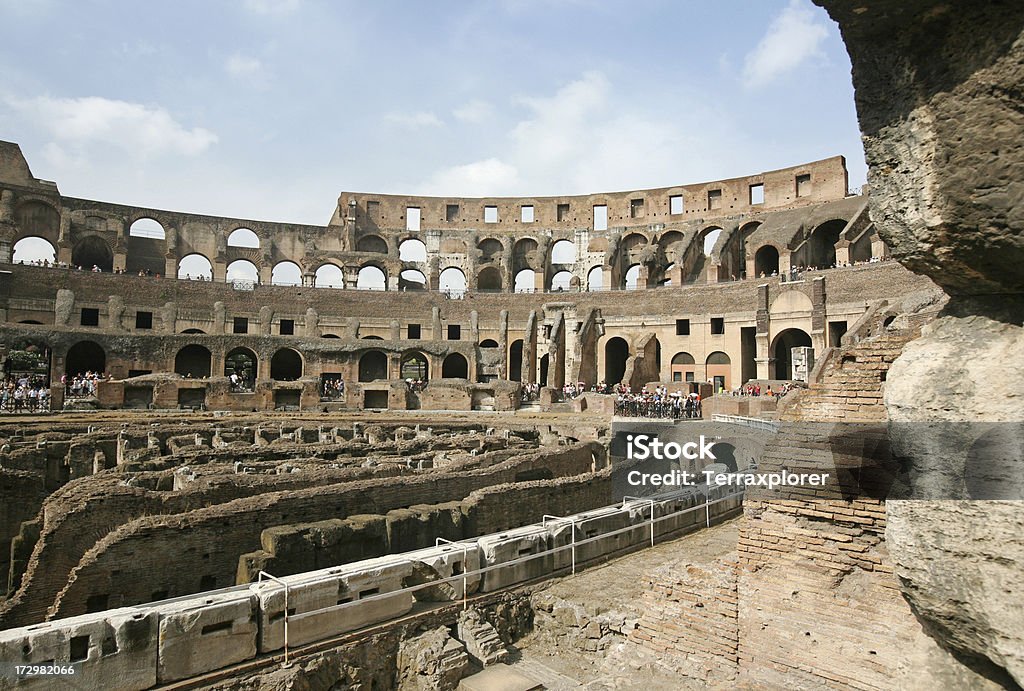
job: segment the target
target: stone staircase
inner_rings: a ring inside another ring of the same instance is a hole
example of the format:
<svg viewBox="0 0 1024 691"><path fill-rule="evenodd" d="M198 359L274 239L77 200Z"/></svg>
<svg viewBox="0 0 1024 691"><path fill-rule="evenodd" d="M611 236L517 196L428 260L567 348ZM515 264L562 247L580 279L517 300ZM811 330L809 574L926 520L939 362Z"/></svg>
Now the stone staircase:
<svg viewBox="0 0 1024 691"><path fill-rule="evenodd" d="M457 637L464 643L466 650L472 661L484 667L506 662L509 658L509 651L492 625L481 617L479 613L474 610L467 610L461 614L457 626Z"/></svg>

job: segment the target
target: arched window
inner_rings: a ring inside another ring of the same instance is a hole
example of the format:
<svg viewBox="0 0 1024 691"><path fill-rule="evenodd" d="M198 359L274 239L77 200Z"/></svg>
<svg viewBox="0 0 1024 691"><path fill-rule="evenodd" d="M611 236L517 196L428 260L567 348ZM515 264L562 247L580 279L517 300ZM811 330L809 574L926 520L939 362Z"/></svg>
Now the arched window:
<svg viewBox="0 0 1024 691"><path fill-rule="evenodd" d="M12 262L16 264L53 264L56 260L56 251L54 246L46 239L39 237L32 236L23 238L14 244Z"/></svg>
<svg viewBox="0 0 1024 691"><path fill-rule="evenodd" d="M440 291L460 295L465 292L467 285L465 275L460 269L453 267L449 267L441 271L439 277L439 287Z"/></svg>
<svg viewBox="0 0 1024 691"><path fill-rule="evenodd" d="M271 285L290 286L299 286L302 282L302 273L300 267L292 261L282 261L275 265L272 270L271 281Z"/></svg>
<svg viewBox="0 0 1024 691"><path fill-rule="evenodd" d="M344 275L341 268L330 262L319 267L315 273L314 283L315 287L336 288L344 288Z"/></svg>
<svg viewBox="0 0 1024 691"><path fill-rule="evenodd" d="M356 288L362 290L386 290L386 276L383 270L375 266L363 266L358 273Z"/></svg>
<svg viewBox="0 0 1024 691"><path fill-rule="evenodd" d="M200 254L188 254L179 261L177 276L180 279L204 280L208 281L212 280L212 266L210 261L204 256Z"/></svg>
<svg viewBox="0 0 1024 691"><path fill-rule="evenodd" d="M388 366L387 357L384 352L373 350L363 354L359 360L358 373L359 382L369 382L380 380L387 379L388 375Z"/></svg>
<svg viewBox="0 0 1024 691"><path fill-rule="evenodd" d="M165 240L165 232L163 226L158 222L151 218L140 218L130 225L129 236L150 239Z"/></svg>
<svg viewBox="0 0 1024 691"><path fill-rule="evenodd" d="M102 271L109 272L113 270L113 253L107 242L97 235L91 235L83 238L76 243L72 251L72 263L76 266L80 266L85 270L96 268Z"/></svg>
<svg viewBox="0 0 1024 691"><path fill-rule="evenodd" d="M212 354L206 347L192 343L180 349L176 355L175 359L174 372L184 377L201 378L210 376Z"/></svg>
<svg viewBox="0 0 1024 691"><path fill-rule="evenodd" d="M479 242L477 246L481 253L481 260L485 262L490 261L499 256L503 251L503 245L499 240L492 238L488 238Z"/></svg>
<svg viewBox="0 0 1024 691"><path fill-rule="evenodd" d="M399 290L416 291L426 290L426 278L422 272L414 269L404 269L399 276Z"/></svg>
<svg viewBox="0 0 1024 691"><path fill-rule="evenodd" d="M254 283L259 283L259 273L257 267L251 262L247 260L237 260L228 264L226 275L226 281L229 283L236 281L250 281Z"/></svg>
<svg viewBox="0 0 1024 691"><path fill-rule="evenodd" d="M401 378L408 380L418 380L425 381L429 379L429 367L427 359L422 353L416 352L411 352L403 355L401 362Z"/></svg>
<svg viewBox="0 0 1024 691"><path fill-rule="evenodd" d="M559 240L553 244L551 251L551 255L550 264L573 264L576 260L576 247L574 243L567 240Z"/></svg>
<svg viewBox="0 0 1024 691"><path fill-rule="evenodd" d="M588 272L587 279L587 289L590 291L599 291L603 289L603 271L602 267L598 266L593 268Z"/></svg>
<svg viewBox="0 0 1024 691"><path fill-rule="evenodd" d="M227 247L252 248L260 248L260 241L255 232L248 228L243 227L235 230L228 236L227 243Z"/></svg>
<svg viewBox="0 0 1024 691"><path fill-rule="evenodd" d="M491 266L481 269L477 278L477 289L481 291L501 291L501 272L496 268Z"/></svg>
<svg viewBox="0 0 1024 691"><path fill-rule="evenodd" d="M468 379L468 363L465 357L458 353L451 353L442 361L442 378Z"/></svg>
<svg viewBox="0 0 1024 691"><path fill-rule="evenodd" d="M514 291L518 293L532 293L535 289L535 273L530 269L523 269L515 275Z"/></svg>
<svg viewBox="0 0 1024 691"><path fill-rule="evenodd" d="M777 274L779 270L779 252L774 246L766 245L758 249L755 254L755 275L758 277L767 277Z"/></svg>
<svg viewBox="0 0 1024 691"><path fill-rule="evenodd" d="M640 273L640 265L638 264L630 266L625 275L624 284L625 290L635 290L639 287Z"/></svg>
<svg viewBox="0 0 1024 691"><path fill-rule="evenodd" d="M715 227L704 231L703 242L703 253L706 257L711 255L720 235L721 235L723 229Z"/></svg>
<svg viewBox="0 0 1024 691"><path fill-rule="evenodd" d="M271 379L282 381L295 381L302 377L303 369L303 364L302 359L299 353L293 349L289 348L281 348L272 355L270 374Z"/></svg>
<svg viewBox="0 0 1024 691"><path fill-rule="evenodd" d="M69 378L74 376L91 372L97 374L103 374L105 370L106 359L105 352L101 346L91 341L82 341L75 344L69 349L65 358L65 372Z"/></svg>
<svg viewBox="0 0 1024 691"><path fill-rule="evenodd" d="M247 348L239 347L232 350L226 355L224 375L229 378L235 374L233 390L238 391L251 391L254 386L258 369L258 361L254 352Z"/></svg>
<svg viewBox="0 0 1024 691"><path fill-rule="evenodd" d="M552 276L550 289L553 291L568 291L570 288L570 283L573 275L568 271L560 271Z"/></svg>
<svg viewBox="0 0 1024 691"><path fill-rule="evenodd" d="M499 344L495 340L491 339L485 339L479 343L479 348L498 348Z"/></svg>
<svg viewBox="0 0 1024 691"><path fill-rule="evenodd" d="M409 239L402 242L399 247L399 257L402 262L427 262L427 251L426 246L422 241L415 239Z"/></svg>
<svg viewBox="0 0 1024 691"><path fill-rule="evenodd" d="M511 343L509 350L508 375L510 381L522 381L522 362L524 346L524 342L521 338Z"/></svg>

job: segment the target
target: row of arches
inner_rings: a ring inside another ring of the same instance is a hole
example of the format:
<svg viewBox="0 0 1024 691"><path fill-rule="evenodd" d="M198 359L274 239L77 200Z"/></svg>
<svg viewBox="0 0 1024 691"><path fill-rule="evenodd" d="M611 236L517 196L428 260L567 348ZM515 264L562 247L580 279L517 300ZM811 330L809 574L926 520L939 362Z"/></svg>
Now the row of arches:
<svg viewBox="0 0 1024 691"><path fill-rule="evenodd" d="M390 379L389 358L385 352L377 350L366 351L360 358L358 365L358 381L364 383ZM399 364L399 375L401 379L429 380L429 362L425 355L418 351L411 351L402 355ZM461 353L451 353L442 360L441 369L441 378L469 379L469 362Z"/></svg>

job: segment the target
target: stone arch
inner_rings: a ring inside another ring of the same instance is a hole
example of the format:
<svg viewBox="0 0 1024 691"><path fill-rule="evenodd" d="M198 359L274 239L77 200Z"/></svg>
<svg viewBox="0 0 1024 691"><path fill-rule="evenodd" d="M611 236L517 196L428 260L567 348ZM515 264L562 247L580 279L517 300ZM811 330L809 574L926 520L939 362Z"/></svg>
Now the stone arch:
<svg viewBox="0 0 1024 691"><path fill-rule="evenodd" d="M201 345L195 344L185 346L178 351L175 357L174 372L184 377L197 378L209 377L212 372L212 355L209 349Z"/></svg>
<svg viewBox="0 0 1024 691"><path fill-rule="evenodd" d="M499 346L498 342L492 339L483 339L479 344L479 348L486 348L490 349L494 348L498 348Z"/></svg>
<svg viewBox="0 0 1024 691"><path fill-rule="evenodd" d="M731 385L731 359L729 355L722 351L714 351L708 355L705 362L706 376L707 380L713 383L716 394L720 390L729 390Z"/></svg>
<svg viewBox="0 0 1024 691"><path fill-rule="evenodd" d="M440 272L438 286L440 291L458 294L462 294L466 291L467 285L466 277L463 271L456 267L447 267Z"/></svg>
<svg viewBox="0 0 1024 691"><path fill-rule="evenodd" d="M513 247L513 270L517 273L524 269L528 268L532 269L536 268L531 257L539 247L538 243L533 237L527 237L517 240Z"/></svg>
<svg viewBox="0 0 1024 691"><path fill-rule="evenodd" d="M226 272L226 282L243 281L250 281L254 283L259 283L259 271L256 265L251 261L244 259L238 259L228 264Z"/></svg>
<svg viewBox="0 0 1024 691"><path fill-rule="evenodd" d="M166 233L162 223L149 216L142 216L134 221L129 228L129 232L126 244L127 250L126 254L125 271L130 274L143 273L154 275L163 274L165 270Z"/></svg>
<svg viewBox="0 0 1024 691"><path fill-rule="evenodd" d="M129 228L129 237L143 238L153 240L166 240L166 234L163 226L160 222L153 218L148 216L144 216L135 220Z"/></svg>
<svg viewBox="0 0 1024 691"><path fill-rule="evenodd" d="M492 238L485 238L478 243L477 248L481 254L481 261L487 262L491 261L502 254L504 250L504 246L499 240Z"/></svg>
<svg viewBox="0 0 1024 691"><path fill-rule="evenodd" d="M56 208L45 202L38 200L27 200L18 206L15 213L21 236L36 236L47 239L53 244L57 244L60 228L60 213Z"/></svg>
<svg viewBox="0 0 1024 691"><path fill-rule="evenodd" d="M234 230L228 235L227 242L227 247L232 247L256 249L260 248L260 240L258 236L252 229L245 227L239 227Z"/></svg>
<svg viewBox="0 0 1024 691"><path fill-rule="evenodd" d="M298 264L294 262L285 260L275 264L272 270L271 279L271 285L286 286L300 286L302 283L302 271Z"/></svg>
<svg viewBox="0 0 1024 691"><path fill-rule="evenodd" d="M387 275L384 269L374 264L368 264L361 267L358 273L356 288L360 290L386 290L387 286Z"/></svg>
<svg viewBox="0 0 1024 691"><path fill-rule="evenodd" d="M294 381L300 379L303 374L303 359L299 352L291 348L280 348L272 355L270 366L270 378L274 380L283 381Z"/></svg>
<svg viewBox="0 0 1024 691"><path fill-rule="evenodd" d="M414 269L404 269L399 276L399 289L410 291L422 291L427 289L427 280L425 276L421 271Z"/></svg>
<svg viewBox="0 0 1024 691"><path fill-rule="evenodd" d="M401 361L401 370L400 375L402 379L409 380L408 379L426 381L429 379L429 364L428 360L424 354L418 351L410 351L403 354Z"/></svg>
<svg viewBox="0 0 1024 691"><path fill-rule="evenodd" d="M251 389L255 383L258 371L258 359L256 355L251 349L244 347L236 347L227 353L225 360L224 376L229 377L233 374L237 375L243 388Z"/></svg>
<svg viewBox="0 0 1024 691"><path fill-rule="evenodd" d="M188 328L180 332L183 334L205 334L206 332L201 329L195 328Z"/></svg>
<svg viewBox="0 0 1024 691"><path fill-rule="evenodd" d="M670 367L670 374L672 382L687 382L695 380L696 365L694 357L688 352L682 351L677 353L672 357Z"/></svg>
<svg viewBox="0 0 1024 691"><path fill-rule="evenodd" d="M705 257L710 257L713 253L714 248L723 231L722 227L716 226L710 226L702 231L699 237L699 241L701 242L702 252Z"/></svg>
<svg viewBox="0 0 1024 691"><path fill-rule="evenodd" d="M806 266L821 268L830 268L836 264L836 253L835 246L838 241L843 229L847 226L847 221L840 219L832 219L819 224L810 234L805 255Z"/></svg>
<svg viewBox="0 0 1024 691"><path fill-rule="evenodd" d="M499 291L502 287L501 274L499 269L491 265L480 270L477 277L477 290L486 291Z"/></svg>
<svg viewBox="0 0 1024 691"><path fill-rule="evenodd" d="M381 254L388 254L388 245L385 239L378 235L367 235L360 238L356 244L356 251Z"/></svg>
<svg viewBox="0 0 1024 691"><path fill-rule="evenodd" d="M399 259L404 262L410 262L423 263L427 262L427 249L425 243L418 239L414 238L410 238L402 241L399 246Z"/></svg>
<svg viewBox="0 0 1024 691"><path fill-rule="evenodd" d="M56 249L50 241L40 236L24 236L13 245L12 263L19 264L26 264L37 263L45 261L51 264L55 263L57 255Z"/></svg>
<svg viewBox="0 0 1024 691"><path fill-rule="evenodd" d="M755 254L755 277L767 277L779 273L780 257L778 249L771 244L759 247Z"/></svg>
<svg viewBox="0 0 1024 691"><path fill-rule="evenodd" d="M564 239L557 241L552 245L550 255L550 264L560 264L564 265L576 263L576 245L572 242Z"/></svg>
<svg viewBox="0 0 1024 691"><path fill-rule="evenodd" d="M560 292L569 291L572 278L571 272L567 271L560 271L553 275L549 286L550 290Z"/></svg>
<svg viewBox="0 0 1024 691"><path fill-rule="evenodd" d="M468 362L462 354L458 353L451 353L442 361L442 378L469 379L469 367Z"/></svg>
<svg viewBox="0 0 1024 691"><path fill-rule="evenodd" d="M103 373L106 367L106 355L104 349L98 344L92 341L79 341L69 348L65 357L65 373L69 378L86 372Z"/></svg>
<svg viewBox="0 0 1024 691"><path fill-rule="evenodd" d="M106 272L113 271L113 253L109 244L101 237L97 235L87 235L76 242L72 250L72 263L76 266L80 266L85 270L91 269L95 266Z"/></svg>
<svg viewBox="0 0 1024 691"><path fill-rule="evenodd" d="M200 278L208 281L212 280L213 272L212 265L209 259L205 256L199 253L191 253L182 258L178 264L177 276L179 279L194 278Z"/></svg>
<svg viewBox="0 0 1024 691"><path fill-rule="evenodd" d="M784 330L775 336L770 349L774 362L774 379L788 380L793 378L791 348L805 346L809 347L813 344L810 337L803 329L793 328Z"/></svg>
<svg viewBox="0 0 1024 691"><path fill-rule="evenodd" d="M640 278L641 268L640 264L632 264L623 275L623 288L626 290L635 290L642 287L639 282Z"/></svg>
<svg viewBox="0 0 1024 691"><path fill-rule="evenodd" d="M611 337L605 344L605 373L604 380L606 384L611 385L621 383L626 370L627 360L630 354L629 349L629 345L626 340L620 337Z"/></svg>
<svg viewBox="0 0 1024 691"><path fill-rule="evenodd" d="M317 287L344 289L344 274L341 268L335 264L328 262L318 267L314 275L314 286Z"/></svg>
<svg viewBox="0 0 1024 691"><path fill-rule="evenodd" d="M524 341L521 339L517 339L510 344L508 358L508 378L512 381L522 381L522 363L524 348Z"/></svg>
<svg viewBox="0 0 1024 691"><path fill-rule="evenodd" d="M388 379L388 358L384 352L377 350L371 350L365 352L360 358L358 366L358 382L370 382L380 380Z"/></svg>
<svg viewBox="0 0 1024 691"><path fill-rule="evenodd" d="M587 291L599 291L604 289L603 280L603 266L596 266L591 268L587 275Z"/></svg>
<svg viewBox="0 0 1024 691"><path fill-rule="evenodd" d="M514 292L521 293L531 293L535 291L536 274L532 269L524 268L517 272L515 276L514 287Z"/></svg>

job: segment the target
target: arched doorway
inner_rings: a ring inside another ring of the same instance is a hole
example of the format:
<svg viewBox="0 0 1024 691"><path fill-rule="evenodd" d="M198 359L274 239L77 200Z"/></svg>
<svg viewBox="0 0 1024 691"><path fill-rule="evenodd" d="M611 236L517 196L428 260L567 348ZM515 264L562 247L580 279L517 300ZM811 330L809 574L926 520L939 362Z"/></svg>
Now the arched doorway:
<svg viewBox="0 0 1024 691"><path fill-rule="evenodd" d="M90 270L96 267L102 271L110 273L113 269L113 254L111 248L100 236L90 235L77 242L72 250L72 262L75 266L79 266L84 270Z"/></svg>
<svg viewBox="0 0 1024 691"><path fill-rule="evenodd" d="M441 292L456 296L460 296L465 293L467 285L465 274L459 269L455 267L448 267L440 272L438 285Z"/></svg>
<svg viewBox="0 0 1024 691"><path fill-rule="evenodd" d="M299 353L293 349L289 348L281 348L272 355L271 364L270 377L275 380L282 381L294 381L302 377L303 369L303 364L302 359Z"/></svg>
<svg viewBox="0 0 1024 691"><path fill-rule="evenodd" d="M501 290L501 275L499 270L494 267L485 267L478 273L477 280L477 289L481 291L497 291Z"/></svg>
<svg viewBox="0 0 1024 691"><path fill-rule="evenodd" d="M386 290L387 281L385 272L380 267L369 265L361 268L358 273L356 288L360 290Z"/></svg>
<svg viewBox="0 0 1024 691"><path fill-rule="evenodd" d="M388 247L387 243L382 237L375 235L370 235L360 238L357 242L356 251L373 253L388 254Z"/></svg>
<svg viewBox="0 0 1024 691"><path fill-rule="evenodd" d="M324 288L334 288L339 289L344 288L344 278L342 269L336 265L331 263L327 263L322 265L316 270L314 278L314 286Z"/></svg>
<svg viewBox="0 0 1024 691"><path fill-rule="evenodd" d="M539 382L540 386L548 386L549 358L549 354L545 354L540 358L539 367L540 370L539 375Z"/></svg>
<svg viewBox="0 0 1024 691"><path fill-rule="evenodd" d="M91 341L82 341L74 345L68 350L65 360L65 372L69 378L78 375L88 372L99 374L104 373L106 361L105 352L101 346Z"/></svg>
<svg viewBox="0 0 1024 691"><path fill-rule="evenodd" d="M622 337L613 337L606 342L605 347L605 375L604 380L606 384L611 385L621 383L626 367L626 363L629 356L629 345Z"/></svg>
<svg viewBox="0 0 1024 691"><path fill-rule="evenodd" d="M706 374L707 380L713 384L713 389L715 393L729 389L730 385L731 359L727 353L720 351L714 351L706 358Z"/></svg>
<svg viewBox="0 0 1024 691"><path fill-rule="evenodd" d="M771 350L774 360L774 379L788 380L793 378L791 348L804 346L809 347L813 344L810 337L804 330L794 328L784 330L777 335L773 343Z"/></svg>
<svg viewBox="0 0 1024 691"><path fill-rule="evenodd" d="M695 381L695 374L696 368L694 356L687 352L679 352L672 357L671 364L671 380L674 382L691 382Z"/></svg>
<svg viewBox="0 0 1024 691"><path fill-rule="evenodd" d="M224 375L230 378L232 374L236 375L237 386L232 387L236 390L251 391L254 386L258 369L258 361L254 352L245 347L238 347L229 352L225 359L225 368Z"/></svg>
<svg viewBox="0 0 1024 691"><path fill-rule="evenodd" d="M427 252L426 245L421 241L417 239L408 239L400 243L399 248L399 257L402 262L427 262Z"/></svg>
<svg viewBox="0 0 1024 691"><path fill-rule="evenodd" d="M758 249L755 255L755 277L768 277L778 273L780 259L778 250L774 246L766 245Z"/></svg>
<svg viewBox="0 0 1024 691"><path fill-rule="evenodd" d="M425 356L419 352L411 352L406 354L402 357L401 366L401 378L407 380L414 380L427 381L429 378L429 365Z"/></svg>
<svg viewBox="0 0 1024 691"><path fill-rule="evenodd" d="M256 249L260 248L260 242L259 238L255 232L248 228L242 228L234 229L227 238L227 247L234 247Z"/></svg>
<svg viewBox="0 0 1024 691"><path fill-rule="evenodd" d="M231 262L227 267L226 274L226 283L232 283L236 281L250 282L256 285L259 281L259 271L255 264L247 260L242 259Z"/></svg>
<svg viewBox="0 0 1024 691"><path fill-rule="evenodd" d="M358 380L361 382L369 382L386 379L388 378L388 366L387 357L384 352L373 350L363 354L359 361L358 372Z"/></svg>
<svg viewBox="0 0 1024 691"><path fill-rule="evenodd" d="M835 246L839 239L841 232L846 226L846 221L841 219L834 219L821 224L812 231L808 245L807 266L819 269L830 268L836 264L836 253Z"/></svg>
<svg viewBox="0 0 1024 691"><path fill-rule="evenodd" d="M180 349L176 355L175 359L174 372L184 377L195 378L204 378L211 375L211 352L201 345L191 344Z"/></svg>
<svg viewBox="0 0 1024 691"><path fill-rule="evenodd" d="M212 281L212 264L204 255L195 253L184 256L179 262L178 266L177 279L198 280Z"/></svg>
<svg viewBox="0 0 1024 691"><path fill-rule="evenodd" d="M271 285L282 286L300 286L302 283L302 272L299 266L293 262L289 261L281 261L272 268Z"/></svg>
<svg viewBox="0 0 1024 691"><path fill-rule="evenodd" d="M480 342L479 347L482 348L486 348L491 349L500 347L496 340L490 339L485 339Z"/></svg>
<svg viewBox="0 0 1024 691"><path fill-rule="evenodd" d="M465 357L459 353L451 353L446 357L442 363L442 378L468 379L468 363Z"/></svg>
<svg viewBox="0 0 1024 691"><path fill-rule="evenodd" d="M413 269L405 269L399 273L399 290L406 291L421 291L426 290L426 278L421 271Z"/></svg>
<svg viewBox="0 0 1024 691"><path fill-rule="evenodd" d="M508 376L509 380L517 382L522 380L522 361L523 357L524 341L520 339L515 341L511 344L509 349Z"/></svg>
<svg viewBox="0 0 1024 691"><path fill-rule="evenodd" d="M13 247L12 264L54 264L56 260L56 251L52 243L41 237L32 236L24 237L16 242Z"/></svg>

